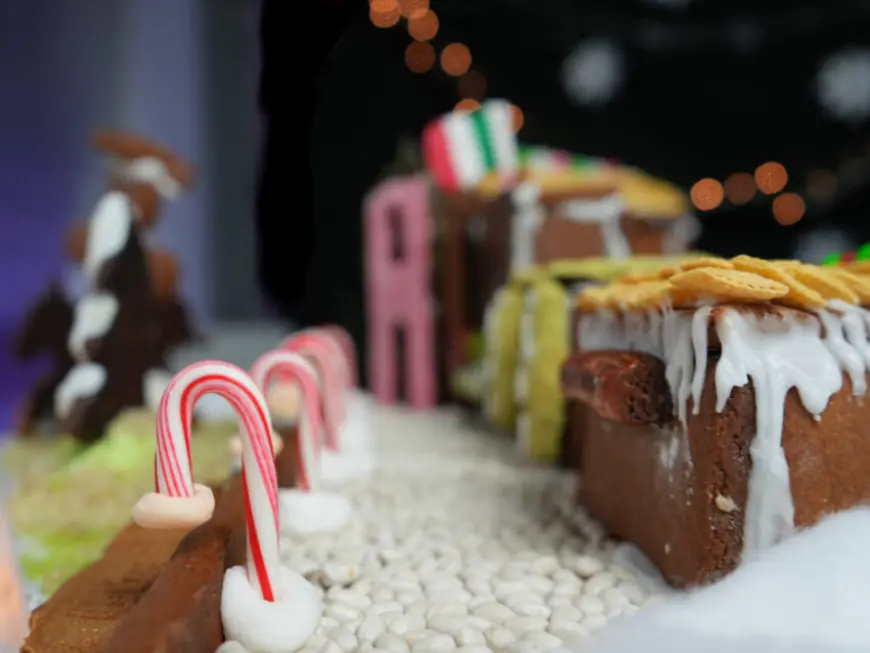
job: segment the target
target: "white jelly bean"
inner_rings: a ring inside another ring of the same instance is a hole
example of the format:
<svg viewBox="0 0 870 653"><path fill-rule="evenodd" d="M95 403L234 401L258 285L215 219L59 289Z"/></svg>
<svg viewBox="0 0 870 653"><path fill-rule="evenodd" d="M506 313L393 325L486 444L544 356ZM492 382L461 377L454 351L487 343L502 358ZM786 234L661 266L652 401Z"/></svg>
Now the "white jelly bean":
<svg viewBox="0 0 870 653"><path fill-rule="evenodd" d="M375 646L389 651L392 653L408 653L410 649L404 638L398 635L391 633L383 633L374 642Z"/></svg>
<svg viewBox="0 0 870 653"><path fill-rule="evenodd" d="M472 611L472 614L486 619L492 623L497 624L501 623L508 618L515 614L511 609L498 603L493 602L479 606Z"/></svg>
<svg viewBox="0 0 870 653"><path fill-rule="evenodd" d="M386 627L384 622L378 615L370 615L363 619L356 631L356 635L359 640L365 642L372 642L384 632Z"/></svg>

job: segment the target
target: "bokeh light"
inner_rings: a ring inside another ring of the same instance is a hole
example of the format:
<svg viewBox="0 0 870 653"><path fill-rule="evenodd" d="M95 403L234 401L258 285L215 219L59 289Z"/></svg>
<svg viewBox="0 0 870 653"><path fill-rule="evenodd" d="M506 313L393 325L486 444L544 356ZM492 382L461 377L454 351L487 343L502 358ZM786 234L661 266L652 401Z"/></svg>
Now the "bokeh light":
<svg viewBox="0 0 870 653"><path fill-rule="evenodd" d="M512 125L514 133L519 132L522 128L524 124L525 120L523 111L515 105L511 105L512 109L512 117L513 123Z"/></svg>
<svg viewBox="0 0 870 653"><path fill-rule="evenodd" d="M487 86L486 81L482 74L475 70L470 70L459 78L457 86L460 97L474 99L480 101L486 96L486 92Z"/></svg>
<svg viewBox="0 0 870 653"><path fill-rule="evenodd" d="M399 4L401 15L410 20L419 18L425 15L429 10L429 0L399 0Z"/></svg>
<svg viewBox="0 0 870 653"><path fill-rule="evenodd" d="M432 45L427 42L414 41L408 45L405 51L404 58L407 67L413 72L420 74L427 72L434 66L436 59L436 54Z"/></svg>
<svg viewBox="0 0 870 653"><path fill-rule="evenodd" d="M417 41L425 41L432 40L437 34L440 26L438 18L434 11L429 10L417 17L408 20L407 29L410 36Z"/></svg>
<svg viewBox="0 0 870 653"><path fill-rule="evenodd" d="M379 13L389 13L400 8L399 4L399 0L369 0L370 10Z"/></svg>
<svg viewBox="0 0 870 653"><path fill-rule="evenodd" d="M400 11L398 6L394 6L392 10L382 11L377 10L373 7L370 7L369 17L373 25L379 28L385 28L383 29L394 27L400 21Z"/></svg>
<svg viewBox="0 0 870 653"><path fill-rule="evenodd" d="M825 201L836 192L838 183L837 178L832 172L821 170L814 170L809 173L807 177L807 193L809 197L818 202Z"/></svg>
<svg viewBox="0 0 870 653"><path fill-rule="evenodd" d="M736 205L746 204L752 200L756 192L756 186L755 181L752 175L744 172L731 174L724 182L724 193L729 202Z"/></svg>
<svg viewBox="0 0 870 653"><path fill-rule="evenodd" d="M774 198L772 209L775 220L780 224L786 226L795 224L805 215L806 207L804 200L797 193L784 193Z"/></svg>
<svg viewBox="0 0 870 653"><path fill-rule="evenodd" d="M452 76L459 77L467 73L470 68L472 62L471 55L469 48L463 44L459 43L451 43L442 50L440 58L441 66L445 73Z"/></svg>
<svg viewBox="0 0 870 653"><path fill-rule="evenodd" d="M456 105L454 109L456 112L463 113L468 113L480 109L481 105L479 102L473 99L466 98L459 101Z"/></svg>
<svg viewBox="0 0 870 653"><path fill-rule="evenodd" d="M778 193L784 189L788 182L788 174L784 166L775 162L768 162L760 166L756 169L754 177L756 185L761 192L769 195Z"/></svg>
<svg viewBox="0 0 870 653"><path fill-rule="evenodd" d="M710 178L706 178L700 180L693 185L690 192L690 196L693 203L699 210L706 211L714 210L720 206L724 198L724 190L722 184L717 180Z"/></svg>

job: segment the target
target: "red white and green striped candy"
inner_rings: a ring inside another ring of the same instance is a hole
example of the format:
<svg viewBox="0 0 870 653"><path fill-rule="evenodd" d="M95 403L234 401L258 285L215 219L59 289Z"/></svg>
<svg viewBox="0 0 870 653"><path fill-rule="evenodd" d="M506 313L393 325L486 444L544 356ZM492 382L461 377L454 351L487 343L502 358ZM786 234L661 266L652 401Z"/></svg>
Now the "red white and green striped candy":
<svg viewBox="0 0 870 653"><path fill-rule="evenodd" d="M831 266L846 265L853 262L864 261L870 261L870 243L866 243L855 251L840 253L834 253L827 256L822 263L823 266Z"/></svg>
<svg viewBox="0 0 870 653"><path fill-rule="evenodd" d="M472 189L491 173L498 173L506 183L512 183L517 177L519 168L517 142L513 127L513 109L510 103L503 100L491 100L484 103L479 110L467 113L453 112L428 124L422 133L422 148L425 163L436 184L444 190L457 191Z"/></svg>

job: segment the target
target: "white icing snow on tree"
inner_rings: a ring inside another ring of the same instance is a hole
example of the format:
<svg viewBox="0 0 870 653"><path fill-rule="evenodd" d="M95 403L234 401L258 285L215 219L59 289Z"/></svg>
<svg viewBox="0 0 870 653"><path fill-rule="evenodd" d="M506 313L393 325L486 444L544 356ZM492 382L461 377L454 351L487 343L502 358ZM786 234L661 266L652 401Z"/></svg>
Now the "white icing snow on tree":
<svg viewBox="0 0 870 653"><path fill-rule="evenodd" d="M830 56L821 63L816 79L816 90L818 103L832 116L846 122L859 122L870 117L870 48L849 48Z"/></svg>
<svg viewBox="0 0 870 653"><path fill-rule="evenodd" d="M612 100L622 84L624 76L624 55L612 42L602 39L594 39L582 43L572 51L562 64L562 82L564 90L570 99L579 104L594 106L603 106Z"/></svg>

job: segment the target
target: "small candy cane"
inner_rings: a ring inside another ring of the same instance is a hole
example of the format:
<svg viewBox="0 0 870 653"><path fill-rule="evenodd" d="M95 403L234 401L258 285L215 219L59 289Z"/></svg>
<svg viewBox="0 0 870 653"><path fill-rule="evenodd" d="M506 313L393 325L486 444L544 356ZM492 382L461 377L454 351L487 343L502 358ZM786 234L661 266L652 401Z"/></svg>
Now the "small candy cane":
<svg viewBox="0 0 870 653"><path fill-rule="evenodd" d="M213 494L209 488L193 482L190 446L191 420L196 402L207 393L215 393L227 400L238 414L240 431L243 436L243 464L242 479L248 529L247 574L252 586L265 601L277 600L275 579L280 567L278 542L279 538L278 487L271 436L272 432L265 398L249 375L236 366L220 361L205 361L188 366L176 375L163 393L157 415L156 492L144 495L133 509L133 521L146 528L173 528L192 527L207 521L213 513L215 502Z"/></svg>
<svg viewBox="0 0 870 653"><path fill-rule="evenodd" d="M264 394L272 382L276 380L298 384L301 392L302 406L296 443L297 451L297 486L306 493L316 489L317 481L319 449L319 434L322 428L321 401L317 373L311 364L299 354L280 350L274 350L263 355L256 360L250 371L251 377Z"/></svg>
<svg viewBox="0 0 870 653"><path fill-rule="evenodd" d="M319 328L336 341L344 354L344 361L346 368L348 389L353 389L358 385L359 380L358 356L354 341L348 332L343 328L337 325L327 325Z"/></svg>
<svg viewBox="0 0 870 653"><path fill-rule="evenodd" d="M311 362L319 374L321 384L321 404L323 416L322 425L326 449L337 453L340 449L338 434L343 418L342 368L340 355L334 342L316 329L299 332L288 337L282 342L278 349L299 354Z"/></svg>

